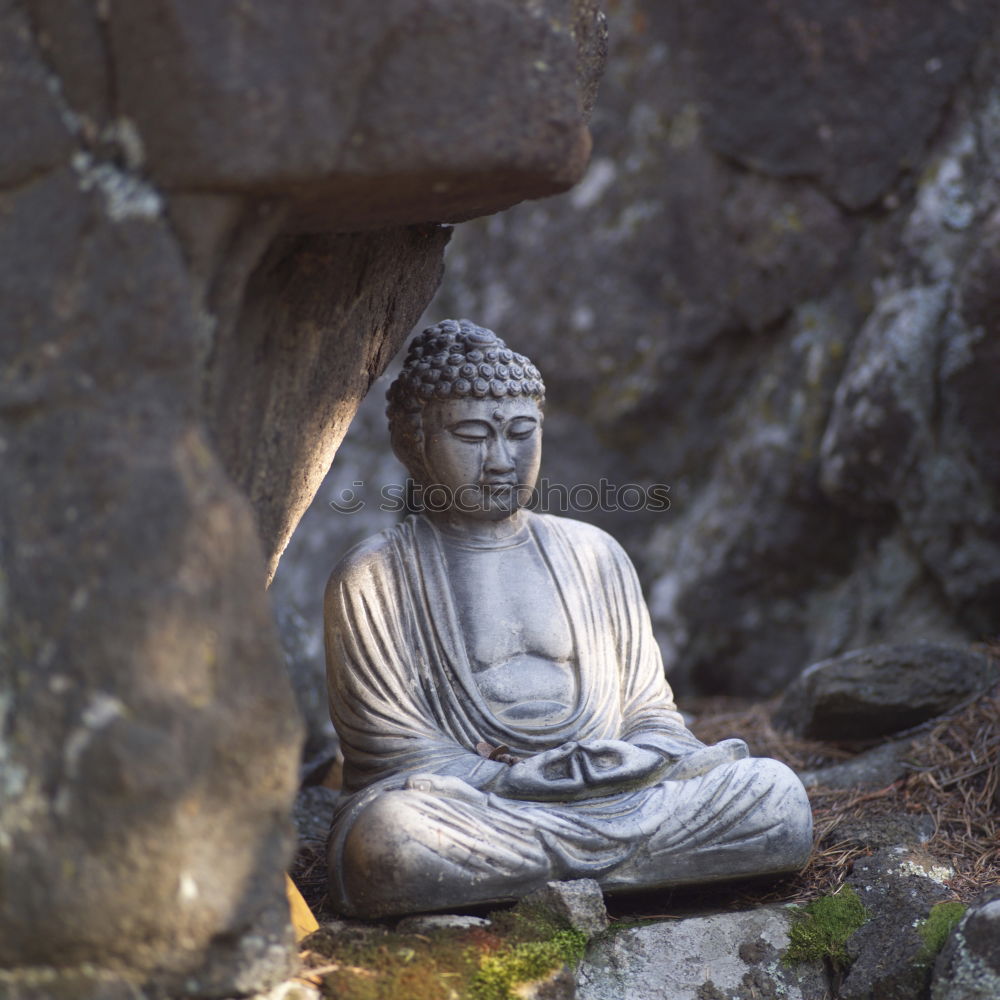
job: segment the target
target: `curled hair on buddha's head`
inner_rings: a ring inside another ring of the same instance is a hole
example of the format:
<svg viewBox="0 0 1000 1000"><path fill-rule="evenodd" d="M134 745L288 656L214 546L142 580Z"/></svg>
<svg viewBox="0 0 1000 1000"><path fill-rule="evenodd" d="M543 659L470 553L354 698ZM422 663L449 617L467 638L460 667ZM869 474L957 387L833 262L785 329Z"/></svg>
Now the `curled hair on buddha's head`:
<svg viewBox="0 0 1000 1000"><path fill-rule="evenodd" d="M533 399L540 407L544 405L545 388L540 373L527 357L513 351L492 331L464 319L446 320L426 329L411 341L403 368L387 392L390 437L395 454L409 467L423 452L422 410L429 402L464 398L498 399L523 397Z"/></svg>

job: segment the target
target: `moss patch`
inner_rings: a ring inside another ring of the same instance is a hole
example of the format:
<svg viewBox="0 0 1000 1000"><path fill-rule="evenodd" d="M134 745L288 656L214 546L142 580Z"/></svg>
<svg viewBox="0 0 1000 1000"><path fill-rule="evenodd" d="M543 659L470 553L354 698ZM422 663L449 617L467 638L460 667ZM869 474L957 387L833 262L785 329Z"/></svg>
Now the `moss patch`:
<svg viewBox="0 0 1000 1000"><path fill-rule="evenodd" d="M562 930L546 941L528 941L506 946L494 954L482 956L478 970L471 983L470 1000L513 1000L515 988L518 984L544 978L565 964L576 965L582 958L587 938L578 930Z"/></svg>
<svg viewBox="0 0 1000 1000"><path fill-rule="evenodd" d="M470 984L470 1000L509 1000L514 997L514 989L518 984L542 978L566 964L575 967L583 957L588 938L581 932L568 928L548 912L538 907L523 903L512 909L491 914L494 929L505 942L495 953L481 955L478 971Z"/></svg>
<svg viewBox="0 0 1000 1000"><path fill-rule="evenodd" d="M517 985L545 977L565 964L574 966L581 960L588 938L581 932L572 930L542 910L522 904L512 909L493 913L489 928L444 929L418 934L393 933L374 926L360 935L331 934L323 929L304 941L306 966L302 977L319 985L324 996L344 1000L513 1000Z"/></svg>
<svg viewBox="0 0 1000 1000"><path fill-rule="evenodd" d="M790 944L782 960L786 964L817 961L829 963L835 971L843 971L850 964L845 945L848 938L868 920L869 915L853 888L845 885L836 893L816 899L801 909L800 914L790 931Z"/></svg>
<svg viewBox="0 0 1000 1000"><path fill-rule="evenodd" d="M917 925L916 929L924 943L917 960L929 964L942 949L950 934L960 921L966 910L966 906L959 902L944 902L933 905L928 917Z"/></svg>

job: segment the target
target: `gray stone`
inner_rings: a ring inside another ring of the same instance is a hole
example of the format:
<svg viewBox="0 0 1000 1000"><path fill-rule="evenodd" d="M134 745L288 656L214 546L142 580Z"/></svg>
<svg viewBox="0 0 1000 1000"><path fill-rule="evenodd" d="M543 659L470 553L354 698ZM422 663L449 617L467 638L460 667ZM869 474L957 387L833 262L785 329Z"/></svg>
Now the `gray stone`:
<svg viewBox="0 0 1000 1000"><path fill-rule="evenodd" d="M110 123L112 113L113 69L105 41L101 18L96 5L89 0L27 0L25 6L33 23L38 46L60 83L62 96L77 119L82 138L91 144L108 139L102 132Z"/></svg>
<svg viewBox="0 0 1000 1000"><path fill-rule="evenodd" d="M1000 669L990 657L961 648L924 643L870 647L809 666L789 688L775 712L776 725L811 739L856 740L872 739L910 728L941 714L996 682Z"/></svg>
<svg viewBox="0 0 1000 1000"><path fill-rule="evenodd" d="M883 743L848 760L835 763L821 768L799 772L800 779L807 788L818 786L840 789L855 788L884 788L907 773L906 756L912 744L912 740L899 740Z"/></svg>
<svg viewBox="0 0 1000 1000"><path fill-rule="evenodd" d="M917 929L935 904L954 899L942 881L953 872L939 870L920 855L897 847L880 850L870 857L856 862L849 881L870 914L870 919L847 940L846 948L852 965L837 994L839 1000L909 1000L926 995L935 957L927 954L926 944Z"/></svg>
<svg viewBox="0 0 1000 1000"><path fill-rule="evenodd" d="M592 1L548 0L541 4L387 0L375 10L364 0L335 4L308 2L289 8L262 0L249 3L226 0L207 6L195 0L137 0L110 8L110 30L121 114L134 122L146 148L153 177L168 189L240 190L267 195L295 191L303 206L297 225L316 231L466 218L567 188L583 173L590 146L583 115L600 70L600 17Z"/></svg>
<svg viewBox="0 0 1000 1000"><path fill-rule="evenodd" d="M0 120L3 124L4 152L0 160L0 189L26 182L63 161L73 148L72 135L62 107L42 60L27 17L13 0L1 0L0 5L0 79L4 80L0 92Z"/></svg>
<svg viewBox="0 0 1000 1000"><path fill-rule="evenodd" d="M580 879L567 882L549 882L545 887L526 896L523 902L539 906L570 927L591 936L597 935L607 929L609 921L602 891L598 882L592 879Z"/></svg>
<svg viewBox="0 0 1000 1000"><path fill-rule="evenodd" d="M753 997L781 996L791 1000L820 1000L830 994L822 968L806 966L785 967L780 958L788 946L792 914L788 908L771 906L748 911L687 918L682 920L656 923L616 931L592 943L577 974L579 1000L737 1000L749 1000Z"/></svg>
<svg viewBox="0 0 1000 1000"><path fill-rule="evenodd" d="M0 902L0 967L55 967L53 995L63 977L79 977L78 966L121 969L121 979L176 994L215 996L238 987L250 991L288 976L290 935L282 872L293 842L287 817L295 788L301 735L262 583L263 568L250 507L229 482L198 421L202 385L196 346L198 331L181 254L150 193L122 173L61 169L0 198L0 325L17 335L3 339L0 373L1 478L0 541L5 598L0 699L5 720L0 748L0 863L6 883Z"/></svg>
<svg viewBox="0 0 1000 1000"><path fill-rule="evenodd" d="M1000 995L1000 895L993 889L986 899L969 908L942 951L935 968L930 1000L993 1000Z"/></svg>
<svg viewBox="0 0 1000 1000"><path fill-rule="evenodd" d="M441 259L450 230L434 226L380 230L357 235L287 237L276 240L249 278L242 304L233 324L217 333L209 368L208 400L210 428L226 469L253 504L271 576L291 534L322 481L361 399L410 331L441 279Z"/></svg>
<svg viewBox="0 0 1000 1000"><path fill-rule="evenodd" d="M928 843L935 835L935 820L929 814L889 813L860 818L843 820L828 834L827 842L854 844L869 849L904 847L918 848Z"/></svg>
<svg viewBox="0 0 1000 1000"><path fill-rule="evenodd" d="M713 148L753 169L780 177L814 177L842 204L854 210L872 204L890 189L898 174L920 159L941 118L950 94L968 66L991 10L987 2L964 4L960 11L943 7L934 0L898 0L873 6L847 1L794 0L779 7L746 4L735 9L723 0L701 1L678 5L689 14L688 26L705 106L705 129ZM719 33L720 19L727 18L728 32Z"/></svg>
<svg viewBox="0 0 1000 1000"><path fill-rule="evenodd" d="M384 443L385 393L392 379L388 373L374 381L337 452L333 466L295 532L281 560L269 591L276 609L297 697L309 726L307 761L328 758L335 744L335 733L330 722L322 632L323 598L331 553L347 551L366 537L393 526L401 513L385 502L385 495L402 497L406 472Z"/></svg>

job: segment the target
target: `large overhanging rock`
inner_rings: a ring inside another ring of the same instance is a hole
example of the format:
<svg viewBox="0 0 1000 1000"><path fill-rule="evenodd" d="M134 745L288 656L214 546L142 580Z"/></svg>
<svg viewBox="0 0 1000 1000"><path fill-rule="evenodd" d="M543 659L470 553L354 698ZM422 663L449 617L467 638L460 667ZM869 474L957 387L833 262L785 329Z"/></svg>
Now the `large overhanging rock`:
<svg viewBox="0 0 1000 1000"><path fill-rule="evenodd" d="M601 18L589 1L304 3L170 0L93 4L79 0L0 0L0 122L7 138L0 168L0 679L0 996L233 996L273 982L288 972L290 934L283 885L301 735L264 591L267 577L363 394L415 322L439 280L446 231L436 224L566 188L584 168L588 145L584 121L601 61Z"/></svg>

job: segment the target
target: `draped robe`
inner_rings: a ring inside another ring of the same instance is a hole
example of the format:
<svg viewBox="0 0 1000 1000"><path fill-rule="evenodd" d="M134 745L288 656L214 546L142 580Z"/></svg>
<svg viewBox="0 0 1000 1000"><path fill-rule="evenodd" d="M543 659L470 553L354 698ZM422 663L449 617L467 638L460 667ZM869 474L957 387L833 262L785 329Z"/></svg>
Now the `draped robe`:
<svg viewBox="0 0 1000 1000"><path fill-rule="evenodd" d="M525 758L572 741L623 740L675 759L704 746L686 729L671 697L635 571L622 549L603 531L581 522L521 511L564 609L574 644L577 700L564 716L544 726L500 719L493 713L477 686L458 619L441 540L431 521L417 515L355 547L333 572L326 594L326 637L330 710L344 753L344 791L333 822L329 849L331 896L343 912L373 915L510 899L553 878L596 877L609 890L671 884L798 867L808 855L812 817L801 784L784 766L768 760L739 760L687 781L653 781L645 786L570 802L543 802L505 798L488 790L500 765L476 754L481 740ZM368 813L364 836L355 828Z"/></svg>

